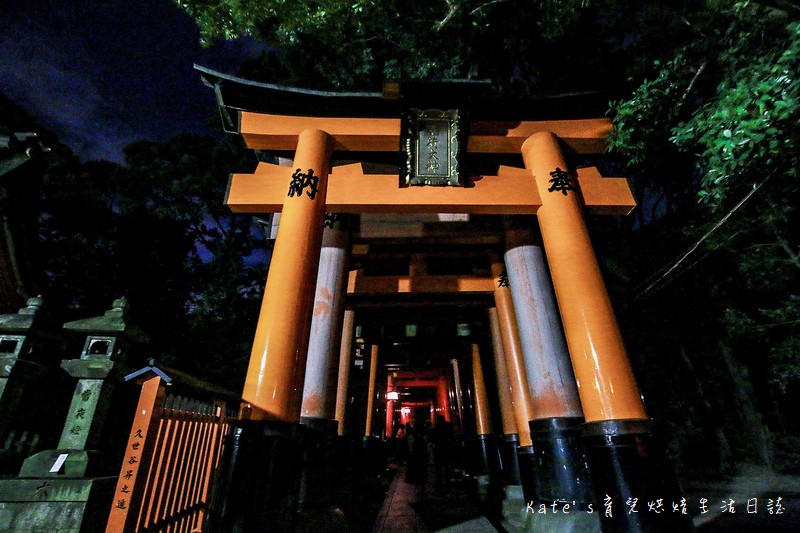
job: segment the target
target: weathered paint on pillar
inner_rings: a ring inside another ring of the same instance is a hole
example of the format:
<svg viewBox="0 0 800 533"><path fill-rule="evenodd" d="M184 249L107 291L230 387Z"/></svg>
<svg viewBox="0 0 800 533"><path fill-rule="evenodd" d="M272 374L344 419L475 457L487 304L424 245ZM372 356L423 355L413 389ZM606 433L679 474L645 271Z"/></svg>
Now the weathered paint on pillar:
<svg viewBox="0 0 800 533"><path fill-rule="evenodd" d="M474 383L475 406L477 433L479 435L487 435L492 433L490 418L488 401L482 367L481 363L479 346L476 344L472 344L472 367Z"/></svg>
<svg viewBox="0 0 800 533"><path fill-rule="evenodd" d="M345 417L348 395L350 365L352 344L354 329L354 324L355 312L351 310L345 310L343 316L342 334L341 338L336 399L335 419L338 421L338 435L344 435L345 431Z"/></svg>
<svg viewBox="0 0 800 533"><path fill-rule="evenodd" d="M309 341L302 400L301 415L307 417L330 419L335 416L335 399L334 389L337 377L339 344L341 339L344 299L349 250L349 234L340 227L325 227L323 233Z"/></svg>
<svg viewBox="0 0 800 533"><path fill-rule="evenodd" d="M310 323L310 316L321 243L329 162L332 144L328 135L321 130L306 130L299 135L294 167L302 174L319 178L315 185L311 178L308 185L297 190L294 182L286 182L287 196L284 201L281 221L273 252L243 392L243 399L266 412L267 416L295 423L299 419L300 391L294 390L302 383Z"/></svg>
<svg viewBox="0 0 800 533"><path fill-rule="evenodd" d="M372 345L371 349L370 370L368 387L367 410L365 430L365 436L370 436L372 426L375 395L375 390L378 366L378 345Z"/></svg>
<svg viewBox="0 0 800 533"><path fill-rule="evenodd" d="M627 357L623 342L587 231L574 179L566 173L567 168L559 146L558 138L550 132L534 134L523 144L522 153L526 167L534 176L543 203L537 214L571 357L586 421L646 418L644 406Z"/></svg>
<svg viewBox="0 0 800 533"><path fill-rule="evenodd" d="M532 231L519 228L506 228L506 251L504 256L524 357L533 410L536 419L583 416L577 388L552 286L541 247L533 245Z"/></svg>
<svg viewBox="0 0 800 533"><path fill-rule="evenodd" d="M509 380L514 407L520 446L526 447L532 444L528 422L534 418L530 400L530 395L520 339L510 290L508 286L507 276L504 263L497 261L492 263L492 273L495 280L495 301L506 360Z"/></svg>
<svg viewBox="0 0 800 533"><path fill-rule="evenodd" d="M510 435L518 433L514 411L514 407L508 373L505 353L503 347L497 310L494 306L488 309L490 325L496 376L503 432L504 435Z"/></svg>

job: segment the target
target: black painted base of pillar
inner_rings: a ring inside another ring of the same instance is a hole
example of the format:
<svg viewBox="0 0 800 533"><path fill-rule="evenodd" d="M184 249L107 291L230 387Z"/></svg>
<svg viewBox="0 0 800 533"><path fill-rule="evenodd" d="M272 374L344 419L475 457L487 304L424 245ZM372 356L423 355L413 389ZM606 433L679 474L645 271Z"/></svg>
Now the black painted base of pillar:
<svg viewBox="0 0 800 533"><path fill-rule="evenodd" d="M574 507L584 508L594 501L592 486L586 464L586 460L581 438L581 426L584 421L582 417L564 417L533 420L529 422L536 469L535 501L547 503L551 503L555 501L569 503Z"/></svg>
<svg viewBox="0 0 800 533"><path fill-rule="evenodd" d="M471 473L474 475L488 475L495 477L499 475L501 470L501 464L500 453L495 435L488 434L478 435L474 442L471 465Z"/></svg>
<svg viewBox="0 0 800 533"><path fill-rule="evenodd" d="M338 421L335 420L312 417L301 416L300 421L301 424L328 434L338 435Z"/></svg>
<svg viewBox="0 0 800 533"><path fill-rule="evenodd" d="M521 483L519 463L517 453L517 449L519 445L519 439L517 434L509 434L499 437L498 447L500 452L501 466L503 481L505 485L520 485Z"/></svg>
<svg viewBox="0 0 800 533"><path fill-rule="evenodd" d="M672 503L680 505L682 495L674 467L666 452L666 448L654 434L653 424L651 420L630 419L626 420L591 422L583 425L583 440L596 499L604 533L680 533L693 531L691 515L673 511ZM648 503L661 501L663 512L650 511ZM631 512L628 503L636 499L636 513ZM607 514L605 502L611 502L611 512Z"/></svg>
<svg viewBox="0 0 800 533"><path fill-rule="evenodd" d="M301 489L308 437L310 429L302 425L278 421L250 420L238 420L232 423L233 429L229 436L221 462L221 472L219 490L210 509L210 519L213 530L223 533L245 533L267 531L285 533L294 532L301 498Z"/></svg>
<svg viewBox="0 0 800 533"><path fill-rule="evenodd" d="M326 506L332 503L335 492L335 488L338 481L334 465L337 460L337 449L338 423L334 420L306 417L301 417L300 424L312 430L307 432L304 441L304 461L298 505L299 512Z"/></svg>
<svg viewBox="0 0 800 533"><path fill-rule="evenodd" d="M379 475L387 469L388 465L388 454L386 444L380 438L373 436L364 436L362 441L363 453L363 460L358 463L361 468L361 473L367 475Z"/></svg>
<svg viewBox="0 0 800 533"><path fill-rule="evenodd" d="M536 464L533 447L531 446L521 446L517 448L517 455L519 463L520 478L523 490L523 494L526 502L535 501L536 495Z"/></svg>

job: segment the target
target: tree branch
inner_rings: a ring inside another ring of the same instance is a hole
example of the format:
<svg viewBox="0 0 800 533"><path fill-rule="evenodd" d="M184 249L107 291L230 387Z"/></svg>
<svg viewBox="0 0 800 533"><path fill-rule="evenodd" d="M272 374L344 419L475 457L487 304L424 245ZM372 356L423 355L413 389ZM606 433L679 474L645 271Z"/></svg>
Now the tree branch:
<svg viewBox="0 0 800 533"><path fill-rule="evenodd" d="M485 8L491 5L501 3L508 1L509 0L492 0L490 1L482 4L470 11L469 15L473 15Z"/></svg>
<svg viewBox="0 0 800 533"><path fill-rule="evenodd" d="M708 237L729 220L731 216L755 194L770 178L776 174L777 168L760 182L753 187L737 204L697 241L693 244L670 265L663 268L648 278L645 283L649 283L645 289L638 293L633 299L631 303L635 302L649 295L658 286L696 250Z"/></svg>
<svg viewBox="0 0 800 533"><path fill-rule="evenodd" d="M676 115L678 114L687 100L689 95L693 89L695 84L697 80L701 74L705 69L707 65L707 61L702 63L695 73L687 88L684 92L676 108Z"/></svg>
<svg viewBox="0 0 800 533"><path fill-rule="evenodd" d="M448 11L444 19L440 21L435 25L435 29L437 32L442 30L445 25L455 16L460 9L460 5L454 0L444 0L448 7Z"/></svg>
<svg viewBox="0 0 800 533"><path fill-rule="evenodd" d="M800 256L793 251L789 243L782 235L775 226L771 223L773 226L773 232L780 247L786 252L789 257L791 263L800 270Z"/></svg>

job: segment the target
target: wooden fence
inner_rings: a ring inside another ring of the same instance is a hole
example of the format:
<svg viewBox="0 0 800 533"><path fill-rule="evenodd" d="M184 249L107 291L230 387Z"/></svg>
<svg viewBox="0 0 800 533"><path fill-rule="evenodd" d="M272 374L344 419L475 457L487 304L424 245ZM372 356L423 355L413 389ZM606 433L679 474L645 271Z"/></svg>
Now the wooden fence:
<svg viewBox="0 0 800 533"><path fill-rule="evenodd" d="M155 367L149 366L126 377L141 383L142 388L137 410L131 429L109 516L106 533L186 533L202 531L204 518L211 500L220 461L231 421L240 415L240 402L237 396L173 370Z"/></svg>

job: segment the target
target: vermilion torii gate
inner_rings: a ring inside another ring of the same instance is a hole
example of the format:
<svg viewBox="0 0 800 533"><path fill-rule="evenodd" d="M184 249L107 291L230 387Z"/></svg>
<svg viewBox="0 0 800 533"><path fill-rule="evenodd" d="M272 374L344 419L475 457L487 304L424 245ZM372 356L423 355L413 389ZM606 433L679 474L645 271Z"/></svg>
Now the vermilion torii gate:
<svg viewBox="0 0 800 533"><path fill-rule="evenodd" d="M407 140L404 119L383 110L372 116L357 116L359 94L331 95L328 114L336 114L337 102L342 102L339 116L304 116L296 91L240 80L202 69L205 82L215 88L227 127L241 134L250 149L294 152L292 167L260 162L254 174L231 176L226 203L236 213L282 213L242 398L261 409L266 417L289 422L299 422L306 360L325 213L453 213L537 216L580 401L566 389L575 385L550 387L551 406L530 399L522 359L508 339L506 353L518 427L538 418L552 425L554 435L559 435L558 420L584 416L583 433L596 496L609 495L621 504L627 498L667 497L675 494L674 474L664 470L665 459L651 441L652 431L588 234L583 214L628 214L636 205L624 178L602 178L595 168L568 169L564 151L583 154L604 152L611 125L608 119L525 121L479 120L471 117L462 143L466 154L521 154L525 168L501 166L495 175L470 176L468 187L401 186L397 175L367 174L360 163L331 167L332 153L355 159L363 152L399 153ZM510 340L517 324L504 289L505 266L499 260L493 269L498 289L495 294L499 327ZM607 519L610 528L620 524L632 530L656 530L643 517ZM290 114L273 111L277 104L254 105L258 93L262 102L282 97L296 105ZM684 530L686 520L662 524L670 531ZM364 107L374 106L380 95L363 94ZM526 427L519 428L521 446L531 446ZM561 362L544 362L555 369Z"/></svg>
<svg viewBox="0 0 800 533"><path fill-rule="evenodd" d="M522 151L527 169L502 167L497 176L481 176L471 188L399 187L395 175L365 175L358 164L329 168L332 150L381 151L401 145L400 119L324 119L313 117L290 117L241 112L241 132L251 149L284 150L293 145L297 147L292 168L261 162L253 175L232 175L226 203L236 213L282 212L281 224L274 249L263 304L273 319L259 325L243 397L277 418L292 421L300 419L296 398L292 399L297 377L291 377L302 364L302 347L311 297L301 289L314 286L325 213L424 213L537 214L578 382L594 385L580 388L586 421L646 418L644 410L583 219L584 206L590 213L627 214L635 205L624 178L602 178L595 169L578 169L576 181L565 191L552 190L551 172L567 169L558 140L580 153L600 152L611 126L607 119L524 123L504 136L479 136L466 150L486 153ZM288 192L296 172L311 170L318 181L295 196Z"/></svg>

